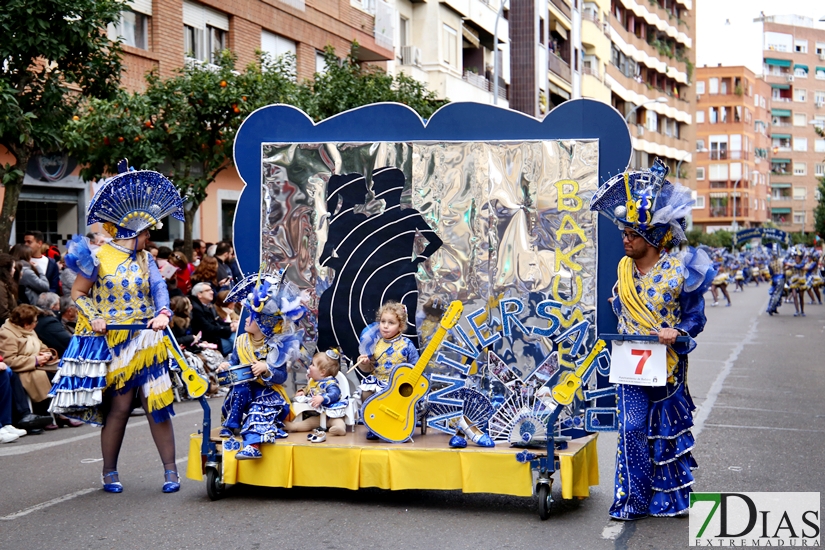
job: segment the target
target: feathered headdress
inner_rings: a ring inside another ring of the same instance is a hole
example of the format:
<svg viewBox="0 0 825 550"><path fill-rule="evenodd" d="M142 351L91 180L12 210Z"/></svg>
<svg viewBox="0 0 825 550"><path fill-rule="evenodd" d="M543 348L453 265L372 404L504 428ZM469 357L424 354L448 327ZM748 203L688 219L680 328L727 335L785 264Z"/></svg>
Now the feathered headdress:
<svg viewBox="0 0 825 550"><path fill-rule="evenodd" d="M672 183L666 180L669 169L661 160L656 159L652 167L644 171L630 171L614 176L601 187L592 198L590 207L591 211L597 211L609 218L621 229L628 227L640 234L651 245L658 247L663 245L674 246L686 240L684 230L686 226L685 219L694 202L689 189L677 183Z"/></svg>
<svg viewBox="0 0 825 550"><path fill-rule="evenodd" d="M246 276L231 289L225 301L241 303L249 312L252 319L256 321L262 332L268 339L284 330L284 322L291 323L300 320L308 310L304 304L306 297L293 284L284 281L285 268L273 273L267 273L263 271Z"/></svg>
<svg viewBox="0 0 825 550"><path fill-rule="evenodd" d="M184 222L183 202L178 191L169 179L156 171L128 169L128 163L125 158L118 165L119 174L106 180L90 202L87 214L87 225L100 222L108 233L115 238L126 239L133 238L146 229L162 227L162 219L169 215Z"/></svg>

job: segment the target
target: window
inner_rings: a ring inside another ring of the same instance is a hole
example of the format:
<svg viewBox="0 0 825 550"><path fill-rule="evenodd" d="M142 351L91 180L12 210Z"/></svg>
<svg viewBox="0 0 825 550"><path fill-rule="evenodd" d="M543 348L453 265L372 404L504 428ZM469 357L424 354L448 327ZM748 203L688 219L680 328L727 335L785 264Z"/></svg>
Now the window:
<svg viewBox="0 0 825 550"><path fill-rule="evenodd" d="M807 174L806 163L802 162L793 162L793 174L797 176L803 176Z"/></svg>
<svg viewBox="0 0 825 550"><path fill-rule="evenodd" d="M815 52L817 55L821 55L825 54L825 43L820 42L816 42L815 47Z"/></svg>
<svg viewBox="0 0 825 550"><path fill-rule="evenodd" d="M805 200L807 196L807 187L793 187L793 200Z"/></svg>
<svg viewBox="0 0 825 550"><path fill-rule="evenodd" d="M803 151L801 152L807 151L807 138L793 137L793 150L796 151Z"/></svg>
<svg viewBox="0 0 825 550"><path fill-rule="evenodd" d="M698 195L695 200L695 202L692 207L692 209L704 209L705 207L705 196L703 195Z"/></svg>
<svg viewBox="0 0 825 550"><path fill-rule="evenodd" d="M696 113L696 124L700 124L705 122L705 114L704 110L698 110Z"/></svg>
<svg viewBox="0 0 825 550"><path fill-rule="evenodd" d="M711 164L709 167L709 179L712 181L728 181L728 164Z"/></svg>
<svg viewBox="0 0 825 550"><path fill-rule="evenodd" d="M700 139L696 141L696 151L699 152L703 152L705 151L705 147L704 140Z"/></svg>
<svg viewBox="0 0 825 550"><path fill-rule="evenodd" d="M807 78L808 74L806 69L801 67L797 65L797 66L794 67L794 76L800 78Z"/></svg>
<svg viewBox="0 0 825 550"><path fill-rule="evenodd" d="M728 135L709 135L710 151L710 160L726 160L728 157L727 153L728 149Z"/></svg>
<svg viewBox="0 0 825 550"><path fill-rule="evenodd" d="M711 124L716 124L718 120L718 112L717 108L711 106L708 110L708 122Z"/></svg>
<svg viewBox="0 0 825 550"><path fill-rule="evenodd" d="M807 53L807 40L802 40L796 39L794 42L794 51L797 53Z"/></svg>
<svg viewBox="0 0 825 550"><path fill-rule="evenodd" d="M825 164L815 164L815 166L814 175L818 177L825 176Z"/></svg>
<svg viewBox="0 0 825 550"><path fill-rule="evenodd" d="M796 224L804 224L806 221L806 212L802 211L803 212L795 211L793 213L793 223Z"/></svg>
<svg viewBox="0 0 825 550"><path fill-rule="evenodd" d="M696 170L696 180L701 181L705 180L705 167L697 167Z"/></svg>
<svg viewBox="0 0 825 550"><path fill-rule="evenodd" d="M814 100L817 105L821 105L825 104L825 91L817 90L819 91L815 91Z"/></svg>
<svg viewBox="0 0 825 550"><path fill-rule="evenodd" d="M807 122L806 115L803 113L795 113L793 116L793 125L796 126L806 126Z"/></svg>
<svg viewBox="0 0 825 550"><path fill-rule="evenodd" d="M742 173L742 163L736 162L729 165L730 174L729 176L732 181L741 179L743 174Z"/></svg>
<svg viewBox="0 0 825 550"><path fill-rule="evenodd" d="M458 39L457 31L448 25L444 24L442 33L443 39L443 61L453 67L457 68L457 59Z"/></svg>
<svg viewBox="0 0 825 550"><path fill-rule="evenodd" d="M815 152L825 152L825 139L816 139L815 142Z"/></svg>
<svg viewBox="0 0 825 550"><path fill-rule="evenodd" d="M719 81L718 78L710 78L708 82L709 82L709 94L718 94Z"/></svg>
<svg viewBox="0 0 825 550"><path fill-rule="evenodd" d="M148 41L148 33L150 18L152 11L151 1L137 1L132 4L132 9L121 11L118 23L108 25L108 35L111 40L121 39L122 44L145 50L149 50Z"/></svg>
<svg viewBox="0 0 825 550"><path fill-rule="evenodd" d="M762 108L766 108L766 101L765 97L760 96L759 101L759 106Z"/></svg>
<svg viewBox="0 0 825 550"><path fill-rule="evenodd" d="M651 110L646 110L646 126L647 130L654 131L658 131L658 117L656 112Z"/></svg>
<svg viewBox="0 0 825 550"><path fill-rule="evenodd" d="M295 42L284 37L264 30L261 35L261 50L269 55L272 61L285 55L290 55L292 59L292 70L295 71L295 66L297 50L297 46Z"/></svg>
<svg viewBox="0 0 825 550"><path fill-rule="evenodd" d="M696 93L697 95L701 95L705 93L705 82L703 81L698 81L696 84Z"/></svg>
<svg viewBox="0 0 825 550"><path fill-rule="evenodd" d="M760 95L759 94L755 94L754 97L754 107L759 107L760 97Z"/></svg>
<svg viewBox="0 0 825 550"><path fill-rule="evenodd" d="M316 50L315 57L315 73L320 74L324 74L326 71L326 65L324 56L323 52Z"/></svg>
<svg viewBox="0 0 825 550"><path fill-rule="evenodd" d="M184 48L186 57L208 63L214 63L220 53L227 45L227 35L229 28L228 15L203 5L184 0L183 4Z"/></svg>
<svg viewBox="0 0 825 550"><path fill-rule="evenodd" d="M819 67L818 66L815 70L815 78L819 80L825 80L825 68Z"/></svg>
<svg viewBox="0 0 825 550"><path fill-rule="evenodd" d="M400 54L400 47L410 45L411 32L410 31L410 20L406 17L399 15L399 56Z"/></svg>
<svg viewBox="0 0 825 550"><path fill-rule="evenodd" d="M799 102L805 102L806 100L806 90L804 89L794 89L794 101Z"/></svg>

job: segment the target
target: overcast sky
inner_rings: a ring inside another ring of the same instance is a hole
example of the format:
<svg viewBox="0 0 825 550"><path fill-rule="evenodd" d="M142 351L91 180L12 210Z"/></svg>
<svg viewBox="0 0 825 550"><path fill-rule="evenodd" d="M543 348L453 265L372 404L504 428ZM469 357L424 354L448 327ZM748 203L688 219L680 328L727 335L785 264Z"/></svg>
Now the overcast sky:
<svg viewBox="0 0 825 550"><path fill-rule="evenodd" d="M825 29L825 24L817 21L825 16L825 0L694 0L697 20L696 41L697 66L715 66L720 63L727 66L744 65L756 73L761 74L762 47L761 42L762 24L752 21L764 11L765 15L780 15L791 14L811 17L817 27Z"/></svg>

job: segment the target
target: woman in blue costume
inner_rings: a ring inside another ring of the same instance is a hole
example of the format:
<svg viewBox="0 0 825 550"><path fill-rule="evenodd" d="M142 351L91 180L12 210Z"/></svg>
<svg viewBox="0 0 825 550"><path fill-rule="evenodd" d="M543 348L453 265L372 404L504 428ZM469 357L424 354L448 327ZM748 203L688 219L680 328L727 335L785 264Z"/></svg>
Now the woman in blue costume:
<svg viewBox="0 0 825 550"><path fill-rule="evenodd" d="M613 503L609 513L614 519L631 520L649 516L676 516L686 514L689 508L689 494L694 481L691 471L697 466L691 454L695 442L691 433L694 406L687 387L688 353L696 347L694 339L704 328L705 322L703 295L715 275L710 258L702 251L689 248L679 255L669 250L685 240L684 219L693 204L688 188L664 180L669 169L657 159L650 171L622 173L608 181L593 198L591 208L613 220L623 232L623 241L626 257L620 261L612 306L618 318L618 332L623 334L658 335L659 343L667 345L668 383L662 387L617 385L619 432ZM677 336L691 336L688 343L676 343Z"/></svg>
<svg viewBox="0 0 825 550"><path fill-rule="evenodd" d="M93 249L85 238L77 236L69 243L66 265L79 274L70 292L79 312L76 330L53 381L51 410L102 427L103 487L106 492L119 493L123 490L117 471L117 463L133 399L138 394L148 415L150 429L164 467L163 493L176 492L180 486L175 460L175 443L171 419L174 396L168 370L169 354L163 339L171 314L167 289L151 254L144 250L151 228L161 228L161 219L169 215L183 221L182 199L170 181L157 172L127 170L124 160L119 166L120 173L104 183L91 202L88 211L88 224L101 223L113 240ZM140 325L146 329L106 330L110 325Z"/></svg>

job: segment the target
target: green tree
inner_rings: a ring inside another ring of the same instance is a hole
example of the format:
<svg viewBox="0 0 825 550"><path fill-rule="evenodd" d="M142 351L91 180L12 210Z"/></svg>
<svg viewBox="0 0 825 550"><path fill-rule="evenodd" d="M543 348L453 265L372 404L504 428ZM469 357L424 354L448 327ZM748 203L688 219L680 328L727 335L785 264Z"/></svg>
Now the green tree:
<svg viewBox="0 0 825 550"><path fill-rule="evenodd" d="M77 105L85 97L110 98L118 88L121 66L119 43L112 43L101 30L118 19L123 4L118 0L4 0L0 5L0 86L0 144L13 156L13 162L0 165L0 181L4 185L3 204L0 213L0 242L9 242L11 228L15 218L25 171L30 159L37 155L58 152L62 149L62 129L75 113Z"/></svg>
<svg viewBox="0 0 825 550"><path fill-rule="evenodd" d="M428 118L440 107L446 104L449 100L440 100L420 82L402 73L393 77L380 68L359 62L357 58L358 46L357 42L353 42L350 53L340 61L330 45L324 51L325 72L316 74L314 80L302 83L298 105L314 120L319 121L349 109L377 102L399 102L407 105L416 111L422 118Z"/></svg>
<svg viewBox="0 0 825 550"><path fill-rule="evenodd" d="M817 205L814 210L815 230L816 234L821 238L825 238L825 177L820 177L818 186L819 198Z"/></svg>
<svg viewBox="0 0 825 550"><path fill-rule="evenodd" d="M164 80L153 73L147 74L147 91L131 93L122 90L113 100L92 100L82 106L75 120L67 125L66 142L69 150L84 166L80 174L87 180L115 173L118 160L128 158L131 166L160 170L172 180L186 202L184 229L185 253L191 258L192 228L197 210L207 196L207 189L220 172L232 166L232 149L235 135L243 119L260 106L275 103L294 103L298 88L292 68L294 64L291 58L270 59L264 55L258 63L249 65L243 73L235 71L235 57L226 49L213 66L189 64L171 78Z"/></svg>

